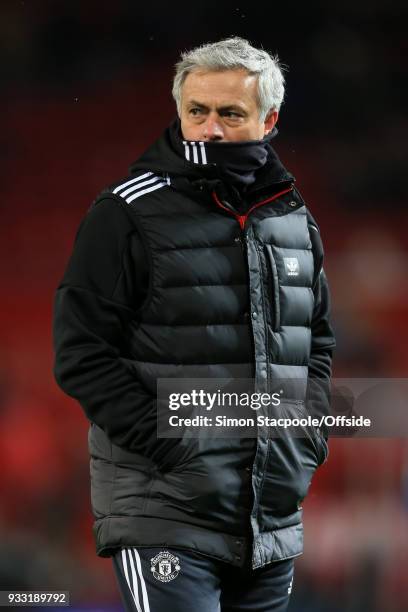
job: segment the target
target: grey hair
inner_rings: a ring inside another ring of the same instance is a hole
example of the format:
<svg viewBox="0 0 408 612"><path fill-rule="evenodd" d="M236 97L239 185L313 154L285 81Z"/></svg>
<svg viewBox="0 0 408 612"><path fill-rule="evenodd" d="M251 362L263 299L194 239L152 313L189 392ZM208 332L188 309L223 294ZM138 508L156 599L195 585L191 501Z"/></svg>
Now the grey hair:
<svg viewBox="0 0 408 612"><path fill-rule="evenodd" d="M285 81L282 72L285 67L280 63L278 56L273 56L261 49L256 49L245 39L238 37L232 37L213 43L204 44L189 51L181 53L181 59L175 66L176 70L173 82L172 94L177 106L178 115L181 113L181 95L183 83L190 72L200 70L217 71L245 69L252 75L258 75L258 103L260 120L264 121L269 111L274 110L279 111L284 97L284 85Z"/></svg>

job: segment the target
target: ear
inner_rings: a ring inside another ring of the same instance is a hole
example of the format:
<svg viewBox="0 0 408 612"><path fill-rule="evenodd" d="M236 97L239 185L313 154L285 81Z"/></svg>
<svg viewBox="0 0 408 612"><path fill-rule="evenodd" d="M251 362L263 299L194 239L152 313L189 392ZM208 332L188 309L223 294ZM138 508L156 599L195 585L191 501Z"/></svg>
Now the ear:
<svg viewBox="0 0 408 612"><path fill-rule="evenodd" d="M277 122L279 114L278 111L274 110L271 109L267 115L264 121L264 135L266 135L271 132L271 131Z"/></svg>

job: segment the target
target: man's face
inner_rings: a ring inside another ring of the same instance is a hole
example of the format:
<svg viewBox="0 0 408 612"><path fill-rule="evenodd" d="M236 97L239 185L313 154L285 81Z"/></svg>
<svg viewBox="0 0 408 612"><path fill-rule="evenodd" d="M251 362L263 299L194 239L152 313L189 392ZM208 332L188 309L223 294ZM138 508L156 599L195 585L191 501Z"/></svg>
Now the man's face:
<svg viewBox="0 0 408 612"><path fill-rule="evenodd" d="M181 107L181 128L183 136L186 140L197 141L220 141L228 142L252 140L260 140L271 131L277 120L278 116L277 111L270 112L264 121L260 121L257 99L257 76L251 75L244 69L220 71L195 71L188 74L182 86Z"/></svg>

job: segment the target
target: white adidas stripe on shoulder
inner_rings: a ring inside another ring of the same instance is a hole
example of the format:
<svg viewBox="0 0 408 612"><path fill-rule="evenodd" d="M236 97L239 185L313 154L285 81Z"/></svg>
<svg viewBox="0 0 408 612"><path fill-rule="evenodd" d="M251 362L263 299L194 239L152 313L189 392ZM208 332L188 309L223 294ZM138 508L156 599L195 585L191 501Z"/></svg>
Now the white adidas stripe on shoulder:
<svg viewBox="0 0 408 612"><path fill-rule="evenodd" d="M160 176L156 176L153 172L147 172L133 179L128 180L115 187L112 192L115 194L120 196L125 199L127 203L131 203L136 199L147 193L151 192L171 184L169 176L164 177Z"/></svg>
<svg viewBox="0 0 408 612"><path fill-rule="evenodd" d="M141 180L150 176L152 176L153 172L148 172L146 173L133 179L129 180L124 183L121 184L114 189L113 188L113 193L118 193L120 190L125 188Z"/></svg>

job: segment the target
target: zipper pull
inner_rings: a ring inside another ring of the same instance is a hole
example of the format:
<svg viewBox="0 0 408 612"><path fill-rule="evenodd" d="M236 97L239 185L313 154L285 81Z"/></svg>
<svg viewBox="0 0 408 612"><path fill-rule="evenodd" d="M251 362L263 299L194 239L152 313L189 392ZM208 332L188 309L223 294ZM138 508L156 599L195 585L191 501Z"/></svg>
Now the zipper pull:
<svg viewBox="0 0 408 612"><path fill-rule="evenodd" d="M237 218L239 222L242 231L243 230L244 230L246 218L246 215L237 215Z"/></svg>

